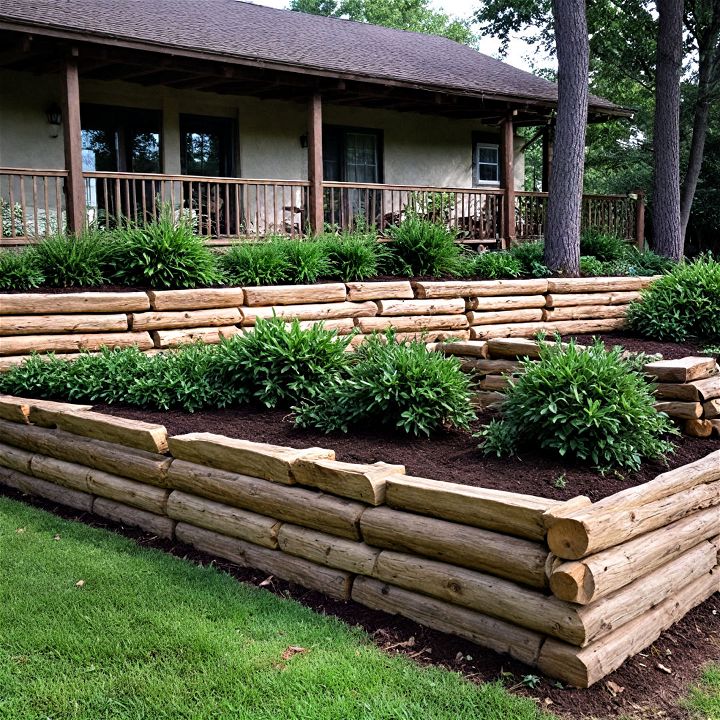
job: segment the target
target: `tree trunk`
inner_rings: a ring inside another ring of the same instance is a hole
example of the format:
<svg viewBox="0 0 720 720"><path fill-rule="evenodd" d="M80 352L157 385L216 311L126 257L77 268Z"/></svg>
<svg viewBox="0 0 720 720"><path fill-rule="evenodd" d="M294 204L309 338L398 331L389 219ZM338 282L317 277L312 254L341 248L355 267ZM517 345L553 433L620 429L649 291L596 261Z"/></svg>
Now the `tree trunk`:
<svg viewBox="0 0 720 720"><path fill-rule="evenodd" d="M586 127L588 110L588 86L589 44L584 0L552 0L558 69L558 105L552 171L550 176L545 247L545 263L553 273L566 276L577 276L579 272L580 236Z"/></svg>
<svg viewBox="0 0 720 720"><path fill-rule="evenodd" d="M698 87L694 110L693 129L687 168L681 190L681 230L683 239L685 238L695 193L703 162L705 141L707 135L710 103L716 99L720 82L720 0L707 1L693 5L690 16L692 23L690 29L698 47Z"/></svg>
<svg viewBox="0 0 720 720"><path fill-rule="evenodd" d="M680 84L683 49L683 3L679 0L658 0L659 23L657 49L656 90L656 103L654 127L654 170L653 205L654 250L657 254L676 260L682 259L683 251L680 210L680 155L679 140Z"/></svg>

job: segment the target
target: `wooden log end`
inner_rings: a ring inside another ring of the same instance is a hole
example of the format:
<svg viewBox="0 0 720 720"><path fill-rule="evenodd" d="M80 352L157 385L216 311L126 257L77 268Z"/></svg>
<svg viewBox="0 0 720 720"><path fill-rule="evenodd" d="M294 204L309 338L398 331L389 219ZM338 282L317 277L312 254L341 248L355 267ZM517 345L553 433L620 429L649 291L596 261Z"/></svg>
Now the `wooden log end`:
<svg viewBox="0 0 720 720"><path fill-rule="evenodd" d="M559 557L566 559L575 560L584 557L588 552L590 541L587 529L583 522L572 518L558 518L547 531L547 542L552 552Z"/></svg>
<svg viewBox="0 0 720 720"><path fill-rule="evenodd" d="M580 604L588 604L593 598L595 589L592 575L584 564L577 562L561 563L554 568L550 576L550 588L554 595L559 599Z"/></svg>

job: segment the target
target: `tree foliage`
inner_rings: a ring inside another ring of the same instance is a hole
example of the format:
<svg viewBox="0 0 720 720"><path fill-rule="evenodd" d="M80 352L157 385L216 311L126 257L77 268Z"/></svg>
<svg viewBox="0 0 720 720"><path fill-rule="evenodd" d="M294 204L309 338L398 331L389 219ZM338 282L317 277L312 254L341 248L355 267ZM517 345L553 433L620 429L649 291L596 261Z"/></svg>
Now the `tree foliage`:
<svg viewBox="0 0 720 720"><path fill-rule="evenodd" d="M291 0L289 8L295 11L318 15L340 18L432 35L442 36L461 43L471 45L475 44L475 37L468 21L453 17L443 12L435 10L431 7L429 0Z"/></svg>

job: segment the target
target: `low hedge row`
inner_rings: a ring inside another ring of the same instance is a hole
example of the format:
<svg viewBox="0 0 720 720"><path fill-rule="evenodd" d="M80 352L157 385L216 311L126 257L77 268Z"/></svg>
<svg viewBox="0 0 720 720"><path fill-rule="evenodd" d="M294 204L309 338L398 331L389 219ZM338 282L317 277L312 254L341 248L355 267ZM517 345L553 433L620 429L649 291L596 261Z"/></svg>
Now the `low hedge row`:
<svg viewBox="0 0 720 720"><path fill-rule="evenodd" d="M325 234L306 239L270 238L263 242L238 244L221 253L210 249L187 221L176 219L169 208L164 208L158 221L141 227L118 228L111 231L89 231L77 238L56 234L25 250L0 250L0 290L26 290L38 287L94 287L106 284L174 289L226 285L264 285L312 283L320 279L350 282L385 275L413 277L421 276L496 279L549 276L549 270L544 266L542 243L526 243L504 251L473 253L462 248L451 230L413 215L389 230L389 242L377 243L375 233ZM649 275L668 270L668 262L650 252L640 252L615 236L593 232L583 235L581 268L584 275Z"/></svg>

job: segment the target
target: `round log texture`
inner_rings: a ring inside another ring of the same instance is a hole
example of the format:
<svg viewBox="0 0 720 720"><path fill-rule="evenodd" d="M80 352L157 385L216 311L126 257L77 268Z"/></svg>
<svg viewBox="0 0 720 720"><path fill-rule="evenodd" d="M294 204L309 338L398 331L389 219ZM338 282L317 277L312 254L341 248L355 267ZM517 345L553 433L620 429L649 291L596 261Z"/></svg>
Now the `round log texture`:
<svg viewBox="0 0 720 720"><path fill-rule="evenodd" d="M301 304L270 306L241 307L243 327L254 326L258 319L269 319L275 316L283 317L288 320L316 321L360 317L370 317L377 314L378 308L375 302L370 301L362 302L343 302L312 304Z"/></svg>
<svg viewBox="0 0 720 720"><path fill-rule="evenodd" d="M347 292L344 283L329 283L328 284L280 286L244 287L245 299L245 304L252 307L278 305L288 305L308 303L325 303L345 301Z"/></svg>
<svg viewBox="0 0 720 720"><path fill-rule="evenodd" d="M99 497L93 501L92 512L95 514L118 523L138 527L161 538L172 539L174 535L175 522L167 517L159 515L134 507L105 498Z"/></svg>
<svg viewBox="0 0 720 720"><path fill-rule="evenodd" d="M537 309L545 307L545 299L544 295L538 294L532 295L518 295L490 297L474 297L469 300L467 304L469 310L480 312L493 311L506 311L522 309Z"/></svg>
<svg viewBox="0 0 720 720"><path fill-rule="evenodd" d="M184 522L232 537L242 539L265 547L274 548L278 546L278 533L281 523L276 519L250 512L180 491L176 490L171 493L167 503L167 515L175 520Z"/></svg>
<svg viewBox="0 0 720 720"><path fill-rule="evenodd" d="M511 323L515 323L538 322L543 320L543 310L539 308L532 309L522 309L506 311L469 311L467 314L469 325L499 325Z"/></svg>
<svg viewBox="0 0 720 720"><path fill-rule="evenodd" d="M360 536L358 527L359 519L366 505L296 486L289 486L180 460L175 460L169 469L168 478L174 488L273 518L336 535L357 540Z"/></svg>
<svg viewBox="0 0 720 720"><path fill-rule="evenodd" d="M21 449L13 446L0 443L0 466L23 473L29 474L31 461L33 457L33 453Z"/></svg>
<svg viewBox="0 0 720 720"><path fill-rule="evenodd" d="M0 304L0 315L25 315L32 314L43 315L73 313L101 313L136 312L150 309L150 303L146 292L82 292L78 293L57 294L31 293L3 294Z"/></svg>
<svg viewBox="0 0 720 720"><path fill-rule="evenodd" d="M425 330L443 330L464 329L468 327L467 317L463 314L455 315L420 315L401 317L361 317L356 320L357 327L364 333L380 332L392 328L400 332L421 332Z"/></svg>
<svg viewBox="0 0 720 720"><path fill-rule="evenodd" d="M91 512L94 498L89 494L62 486L0 466L0 485L5 485L29 495L37 495L53 502L86 512Z"/></svg>
<svg viewBox="0 0 720 720"><path fill-rule="evenodd" d="M633 291L621 292L599 293L578 293L556 294L548 294L546 297L548 308L570 307L588 305L626 305L641 298L641 293Z"/></svg>
<svg viewBox="0 0 720 720"><path fill-rule="evenodd" d="M141 350L146 350L153 347L153 343L148 332L119 332L115 333L94 333L54 334L7 336L0 338L0 355L25 355L35 352L57 352L66 353L79 352L85 350L99 350L104 347L111 348L121 348L136 347Z"/></svg>
<svg viewBox="0 0 720 720"><path fill-rule="evenodd" d="M465 312L465 301L461 298L449 298L447 299L414 299L410 300L388 299L381 299L377 301L377 307L380 315L385 316L435 315L442 314L460 314Z"/></svg>
<svg viewBox="0 0 720 720"><path fill-rule="evenodd" d="M177 329L184 328L200 328L220 326L229 326L239 324L242 318L239 309L234 308L219 308L195 310L169 311L153 311L142 313L135 313L131 315L131 324L133 331Z"/></svg>
<svg viewBox="0 0 720 720"><path fill-rule="evenodd" d="M714 357L688 357L672 360L660 360L646 364L643 368L644 372L654 378L657 382L666 383L685 383L710 377L718 372L718 367Z"/></svg>
<svg viewBox="0 0 720 720"><path fill-rule="evenodd" d="M236 308L244 304L244 293L242 288L195 288L180 290L151 290L147 292L152 310L159 311L188 310L196 310L208 308Z"/></svg>
<svg viewBox="0 0 720 720"><path fill-rule="evenodd" d="M544 279L529 279L527 280L497 280L475 281L419 281L414 284L416 297L421 298L487 297L492 296L523 295L542 295L548 291L548 282Z"/></svg>
<svg viewBox="0 0 720 720"><path fill-rule="evenodd" d="M546 324L540 320L536 322L522 322L507 324L474 325L470 329L471 339L476 340L489 340L497 338L529 338L533 337L539 332L546 331Z"/></svg>
<svg viewBox="0 0 720 720"><path fill-rule="evenodd" d="M409 281L390 281L386 282L351 282L346 284L348 292L346 297L350 301L357 301L387 299L410 299L414 298L413 290Z"/></svg>
<svg viewBox="0 0 720 720"><path fill-rule="evenodd" d="M355 579L352 591L352 600L368 607L403 616L430 628L461 637L500 653L505 653L529 665L536 665L543 639L540 634L462 607L361 576Z"/></svg>
<svg viewBox="0 0 720 720"><path fill-rule="evenodd" d="M429 557L465 567L481 570L497 576L535 587L546 586L545 565L548 553L540 544L490 531L437 519L402 512L383 507L368 509L362 516L360 523L362 536L369 545Z"/></svg>
<svg viewBox="0 0 720 720"><path fill-rule="evenodd" d="M222 338L229 338L242 333L241 329L234 325L215 327L198 327L185 329L165 330L155 330L151 332L152 340L155 348L168 349L198 342L209 344L218 344Z"/></svg>
<svg viewBox="0 0 720 720"><path fill-rule="evenodd" d="M128 317L126 313L120 314L108 314L24 315L20 316L0 315L0 335L5 336L65 333L122 332L128 332Z"/></svg>
<svg viewBox="0 0 720 720"><path fill-rule="evenodd" d="M623 305L585 305L573 307L562 307L544 310L542 319L547 322L568 321L574 320L595 319L603 320L610 319L624 318L627 311L627 306Z"/></svg>
<svg viewBox="0 0 720 720"><path fill-rule="evenodd" d="M614 292L619 291L637 291L648 287L662 276L651 276L649 277L598 277L576 278L549 278L547 282L547 292L551 294L574 293Z"/></svg>

